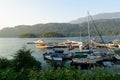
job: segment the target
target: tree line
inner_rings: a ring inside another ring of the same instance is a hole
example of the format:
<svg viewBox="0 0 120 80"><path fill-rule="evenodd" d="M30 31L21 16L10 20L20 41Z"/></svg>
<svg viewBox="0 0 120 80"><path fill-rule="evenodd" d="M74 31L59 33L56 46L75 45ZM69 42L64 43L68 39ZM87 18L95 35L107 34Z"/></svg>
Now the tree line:
<svg viewBox="0 0 120 80"><path fill-rule="evenodd" d="M76 37L80 36L80 32L82 36L86 36L88 35L88 31L87 22L83 22L85 23L76 24L64 23L54 23L42 24L30 25L32 26L27 25L23 25L17 26L13 28L5 28L1 30L0 31L0 37L25 37L23 36L32 37L42 37L40 36L44 37L44 35L47 36L49 32L50 33L52 38L53 37L57 34L58 38L60 36L65 37L63 36L68 37ZM120 34L120 19L107 19L103 20L95 20L95 23L100 33L105 36L119 36ZM97 31L96 31L92 21L90 21L90 30L91 36L98 36ZM49 34L48 38L50 36Z"/></svg>

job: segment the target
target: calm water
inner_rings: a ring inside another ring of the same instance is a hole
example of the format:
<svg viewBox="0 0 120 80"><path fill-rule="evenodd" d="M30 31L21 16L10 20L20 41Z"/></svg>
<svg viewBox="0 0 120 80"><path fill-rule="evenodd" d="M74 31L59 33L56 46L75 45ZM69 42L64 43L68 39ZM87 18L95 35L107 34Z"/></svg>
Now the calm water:
<svg viewBox="0 0 120 80"><path fill-rule="evenodd" d="M0 38L0 57L5 57L9 59L12 59L17 50L21 49L22 47L26 46L27 49L32 49L30 50L35 51L31 54L38 60L44 62L43 60L43 56L41 55L46 51L42 51L37 49L36 48L35 44L27 44L27 42L30 42L38 40L40 38ZM78 37L68 37L64 38L43 38L41 39L47 42L60 42L64 41L68 39L70 40L74 40L78 41L81 39ZM104 40L109 42L110 41L114 40L115 39L119 39L120 41L120 36L114 36L110 37L109 35L109 37L107 36L102 37L104 38ZM83 37L82 39L83 41L87 41L87 37ZM95 37L96 40L99 41L100 41L100 38L99 37Z"/></svg>

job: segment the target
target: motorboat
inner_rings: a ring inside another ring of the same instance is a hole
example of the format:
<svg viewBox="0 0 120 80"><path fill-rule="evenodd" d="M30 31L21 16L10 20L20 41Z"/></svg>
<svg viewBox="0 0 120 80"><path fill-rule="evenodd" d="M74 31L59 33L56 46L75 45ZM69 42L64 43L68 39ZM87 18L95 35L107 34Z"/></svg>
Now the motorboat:
<svg viewBox="0 0 120 80"><path fill-rule="evenodd" d="M60 55L50 52L49 53L45 53L43 54L44 58L44 60L49 60L58 61L62 61L63 59Z"/></svg>
<svg viewBox="0 0 120 80"><path fill-rule="evenodd" d="M33 42L36 44L38 45L36 46L45 46L47 43L42 40L38 40Z"/></svg>
<svg viewBox="0 0 120 80"><path fill-rule="evenodd" d="M61 49L53 49L53 51L49 52L45 52L43 55L45 60L49 60L58 61L62 61L67 60L72 58L72 53L65 51Z"/></svg>

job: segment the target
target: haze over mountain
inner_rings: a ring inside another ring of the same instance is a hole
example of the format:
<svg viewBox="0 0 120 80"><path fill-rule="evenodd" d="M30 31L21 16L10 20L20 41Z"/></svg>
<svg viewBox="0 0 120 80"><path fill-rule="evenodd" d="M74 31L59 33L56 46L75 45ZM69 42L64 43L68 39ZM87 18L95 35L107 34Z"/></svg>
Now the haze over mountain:
<svg viewBox="0 0 120 80"><path fill-rule="evenodd" d="M70 37L71 36L79 36L80 31L82 35L82 36L86 36L88 35L87 24L87 17L83 18L79 18L81 19L74 21L71 23L51 23L43 24L27 25L21 25L13 27L8 27L4 28L1 30L0 31L0 37L17 37L21 35L27 34L29 37L29 34L32 34L38 37L40 37L42 34L50 32L56 32L61 34L61 35ZM115 12L117 13L105 13L94 15L93 17L95 21L98 28L102 35L108 35L106 36L110 35L111 36L116 35L120 35L120 12ZM90 27L91 35L96 35L98 36L96 31L95 30L94 26L92 22L90 22ZM73 23L78 23L76 24L71 24Z"/></svg>
<svg viewBox="0 0 120 80"><path fill-rule="evenodd" d="M101 13L94 15L92 15L92 17L94 20L107 19L113 19L120 18L120 12L115 12L111 13ZM79 18L76 20L70 21L70 23L76 24L86 22L88 18L89 17L81 17L83 18Z"/></svg>

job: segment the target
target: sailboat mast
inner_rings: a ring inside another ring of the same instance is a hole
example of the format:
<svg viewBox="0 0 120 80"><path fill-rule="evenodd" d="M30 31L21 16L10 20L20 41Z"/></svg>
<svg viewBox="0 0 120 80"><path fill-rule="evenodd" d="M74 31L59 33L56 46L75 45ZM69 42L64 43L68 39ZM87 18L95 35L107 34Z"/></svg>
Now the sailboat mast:
<svg viewBox="0 0 120 80"><path fill-rule="evenodd" d="M82 42L81 33L80 31L80 42Z"/></svg>
<svg viewBox="0 0 120 80"><path fill-rule="evenodd" d="M81 31L80 33L80 39L79 46L79 50L82 51L82 47L83 49L82 44Z"/></svg>
<svg viewBox="0 0 120 80"><path fill-rule="evenodd" d="M90 28L89 17L89 11L88 14L88 44L90 50Z"/></svg>

